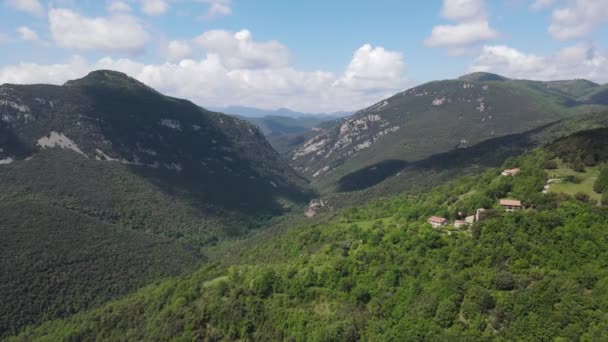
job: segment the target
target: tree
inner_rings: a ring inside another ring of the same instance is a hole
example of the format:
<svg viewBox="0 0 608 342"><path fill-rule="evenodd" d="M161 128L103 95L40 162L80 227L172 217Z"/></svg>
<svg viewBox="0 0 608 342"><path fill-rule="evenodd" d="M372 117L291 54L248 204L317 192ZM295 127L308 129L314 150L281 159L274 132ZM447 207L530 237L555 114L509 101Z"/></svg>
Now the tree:
<svg viewBox="0 0 608 342"><path fill-rule="evenodd" d="M602 168L598 177L595 183L594 184L594 191L601 194L606 193L608 190L608 167L603 167L605 168Z"/></svg>
<svg viewBox="0 0 608 342"><path fill-rule="evenodd" d="M515 289L516 284L516 279L515 277L512 273L504 271L497 274L494 281L495 287L500 290L506 291Z"/></svg>

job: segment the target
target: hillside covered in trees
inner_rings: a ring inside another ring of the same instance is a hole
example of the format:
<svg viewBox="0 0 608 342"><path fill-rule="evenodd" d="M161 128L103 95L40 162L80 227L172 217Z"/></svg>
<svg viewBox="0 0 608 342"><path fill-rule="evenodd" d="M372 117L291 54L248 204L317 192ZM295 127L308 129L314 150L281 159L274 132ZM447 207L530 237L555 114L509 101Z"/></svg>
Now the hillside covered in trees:
<svg viewBox="0 0 608 342"><path fill-rule="evenodd" d="M63 340L103 339L108 340L307 340L316 341L359 340L571 340L600 341L608 338L608 209L589 197L543 190L554 167L577 168L578 161L587 159L588 143L598 147L594 166L584 166L582 172L604 164L605 142L595 140L605 135L606 129L577 134L520 157L511 158L500 168L487 170L481 177L464 177L432 190L373 202L363 207L347 209L327 222L306 224L287 230L247 248L238 246L192 275L167 280L95 310L27 329L12 341L26 341L34 339ZM456 228L450 225L434 228L425 221L431 216L442 216L451 221L473 214L480 208L486 209L482 219L471 226ZM498 204L502 198L520 199L524 209L509 214ZM516 176L501 176L502 168L520 168ZM603 189L602 181L597 178L598 189Z"/></svg>

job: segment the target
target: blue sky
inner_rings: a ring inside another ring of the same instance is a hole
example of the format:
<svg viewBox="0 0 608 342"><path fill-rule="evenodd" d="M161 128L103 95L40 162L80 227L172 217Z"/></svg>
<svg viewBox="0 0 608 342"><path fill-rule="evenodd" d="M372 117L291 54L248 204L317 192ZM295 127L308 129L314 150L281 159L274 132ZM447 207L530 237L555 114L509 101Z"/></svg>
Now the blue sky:
<svg viewBox="0 0 608 342"><path fill-rule="evenodd" d="M62 83L98 68L109 68L122 71L166 93L190 99L204 106L243 105L264 108L286 107L310 112L360 109L384 97L426 81L451 78L473 71L491 71L510 77L547 80L552 79L587 78L600 83L608 82L608 0L463 0L409 1L385 0L366 1L204 0L0 0L0 46L6 53L0 54L0 83Z"/></svg>

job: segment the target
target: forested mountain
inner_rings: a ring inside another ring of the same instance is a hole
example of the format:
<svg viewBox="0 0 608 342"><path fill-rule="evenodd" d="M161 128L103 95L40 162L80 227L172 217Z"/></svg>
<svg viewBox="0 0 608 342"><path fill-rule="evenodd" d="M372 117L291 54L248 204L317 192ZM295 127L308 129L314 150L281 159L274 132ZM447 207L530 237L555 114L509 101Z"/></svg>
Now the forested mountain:
<svg viewBox="0 0 608 342"><path fill-rule="evenodd" d="M258 118L248 118L244 117L244 119L258 126L274 149L281 154L286 154L288 153L314 135L325 127L330 126L339 121L339 118L326 115L309 115L300 117L272 116L266 116Z"/></svg>
<svg viewBox="0 0 608 342"><path fill-rule="evenodd" d="M338 192L322 196L325 204L324 211L356 205L361 205L372 199L394 195L405 192L418 191L443 184L455 178L466 175L474 176L482 174L486 169L500 166L509 158L521 155L535 148L580 131L608 127L608 112L589 112L552 123L521 133L490 139L469 147L457 149L444 153L437 154L425 159L408 163L397 160L393 160L377 163L343 177L338 184Z"/></svg>
<svg viewBox="0 0 608 342"><path fill-rule="evenodd" d="M425 159L434 155L472 146L489 139L520 133L567 118L592 108L596 110L605 104L602 100L602 86L583 80L548 82L513 80L497 75L485 73L475 73L453 80L437 81L424 84L393 96L338 122L334 126L322 130L291 152L290 156L292 165L314 182L317 188L327 192L340 191L340 184L358 172L384 162L409 163Z"/></svg>
<svg viewBox="0 0 608 342"><path fill-rule="evenodd" d="M0 252L1 264L0 333L13 332L24 324L70 314L133 290L155 279L193 269L201 259L200 250L224 239L243 235L268 223L269 218L285 213L306 203L311 195L306 183L270 146L258 128L247 122L224 114L207 111L187 101L165 96L126 75L111 71L96 71L81 79L61 85L0 85L0 231L3 237Z"/></svg>
<svg viewBox="0 0 608 342"><path fill-rule="evenodd" d="M606 127L559 139L525 155L508 159L500 168L489 169L480 176L466 176L430 190L406 194L341 211L329 221L292 227L248 248L238 247L191 275L168 280L94 310L27 329L14 341L25 341L40 338L51 340L289 340L335 341L376 340L418 341L423 340L569 340L600 341L608 339L608 241L607 237L608 213L606 206L582 193L570 195L557 186L546 189L557 172L574 172L581 176L603 167L607 161ZM514 212L506 212L499 202L505 198L520 200L523 208ZM481 208L486 209L475 223L456 227L453 223L477 212ZM433 228L426 220L432 216L444 216L449 224ZM594 181L596 191L606 191L605 174ZM504 168L519 170L513 177L500 175ZM581 188L588 186L573 178L563 180Z"/></svg>

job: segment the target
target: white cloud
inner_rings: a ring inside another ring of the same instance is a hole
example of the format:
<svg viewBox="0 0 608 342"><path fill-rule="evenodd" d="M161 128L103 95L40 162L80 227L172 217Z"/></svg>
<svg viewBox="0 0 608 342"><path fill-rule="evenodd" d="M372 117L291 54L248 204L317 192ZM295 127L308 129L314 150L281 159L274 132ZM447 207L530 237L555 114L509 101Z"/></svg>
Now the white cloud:
<svg viewBox="0 0 608 342"><path fill-rule="evenodd" d="M388 51L381 47L375 48L368 44L365 44L356 51L342 78L335 83L336 86L343 86L349 89L361 89L385 91L404 87L406 82L403 76L405 68L402 53L396 52Z"/></svg>
<svg viewBox="0 0 608 342"><path fill-rule="evenodd" d="M167 1L163 0L140 0L141 2L141 8L143 12L149 15L159 15L163 14L167 11L169 6L168 5Z"/></svg>
<svg viewBox="0 0 608 342"><path fill-rule="evenodd" d="M68 9L52 9L49 13L49 19L51 35L57 44L66 48L86 50L95 50L111 52L127 52L132 53L142 51L149 39L149 35L141 25L136 18L126 15L118 14L107 18L103 17L85 17Z"/></svg>
<svg viewBox="0 0 608 342"><path fill-rule="evenodd" d="M232 14L232 4L231 0L197 0L200 2L206 3L210 6L204 17L211 18L223 15L228 15Z"/></svg>
<svg viewBox="0 0 608 342"><path fill-rule="evenodd" d="M536 0L530 5L530 9L534 11L539 11L546 8L550 7L554 2L554 0Z"/></svg>
<svg viewBox="0 0 608 342"><path fill-rule="evenodd" d="M465 22L454 25L440 25L433 28L431 36L425 41L425 45L435 47L440 47L457 48L467 46L481 42L491 40L498 37L498 33L490 27L486 20Z"/></svg>
<svg viewBox="0 0 608 342"><path fill-rule="evenodd" d="M218 53L210 53L200 60L186 59L176 62L157 64L146 64L128 59L103 58L95 62L89 62L80 57L75 57L63 64L45 65L26 63L0 68L0 83L46 83L61 84L70 79L79 78L92 70L101 69L110 69L122 71L163 92L175 96L189 99L203 106L218 106L239 105L266 108L288 107L297 110L312 112L361 109L383 98L406 88L407 82L403 75L404 63L400 53L388 51L380 47L365 45L354 53L353 58L342 75L324 71L301 71L283 63L277 64L267 64L262 68L257 62L247 68ZM281 60L285 57L275 58L265 56L271 60ZM285 52L279 51L279 56Z"/></svg>
<svg viewBox="0 0 608 342"><path fill-rule="evenodd" d="M483 0L443 0L442 16L448 19L456 21L456 24L444 25L438 25L434 27L430 36L424 42L425 46L447 48L451 54L460 54L470 46L498 38L498 32L491 28L488 21Z"/></svg>
<svg viewBox="0 0 608 342"><path fill-rule="evenodd" d="M180 40L173 40L168 43L166 47L166 53L167 57L171 60L179 60L191 57L193 50L191 46L187 42Z"/></svg>
<svg viewBox="0 0 608 342"><path fill-rule="evenodd" d="M539 56L522 52L509 46L498 45L496 46L485 46L481 54L474 62L470 69L472 71L494 72L508 77L529 79L546 80L571 79L582 78L602 83L608 81L608 58L600 54L593 47L582 45L576 45L562 49L556 54L549 56Z"/></svg>
<svg viewBox="0 0 608 342"><path fill-rule="evenodd" d="M248 30L244 30L234 33L222 30L212 30L204 33L194 39L194 42L204 48L208 54L218 54L229 68L266 68L270 67L275 68L289 66L290 58L290 52L288 48L277 41L257 42L252 39L252 35Z"/></svg>
<svg viewBox="0 0 608 342"><path fill-rule="evenodd" d="M129 4L123 1L117 0L113 0L107 4L106 9L111 12L130 12L131 8Z"/></svg>
<svg viewBox="0 0 608 342"><path fill-rule="evenodd" d="M26 26L21 26L16 30L18 34L19 33L22 40L31 41L38 41L39 37L37 33L33 30Z"/></svg>
<svg viewBox="0 0 608 342"><path fill-rule="evenodd" d="M568 6L555 9L552 16L552 22L549 27L549 31L555 38L563 40L583 37L596 27L603 24L608 23L608 0L570 0Z"/></svg>
<svg viewBox="0 0 608 342"><path fill-rule="evenodd" d="M44 8L38 0L6 0L6 4L11 7L17 10L27 12L34 15L41 16L44 12Z"/></svg>
<svg viewBox="0 0 608 342"><path fill-rule="evenodd" d="M465 20L477 18L481 17L485 17L484 3L483 0L445 0L443 4L442 13L443 17L454 20Z"/></svg>

